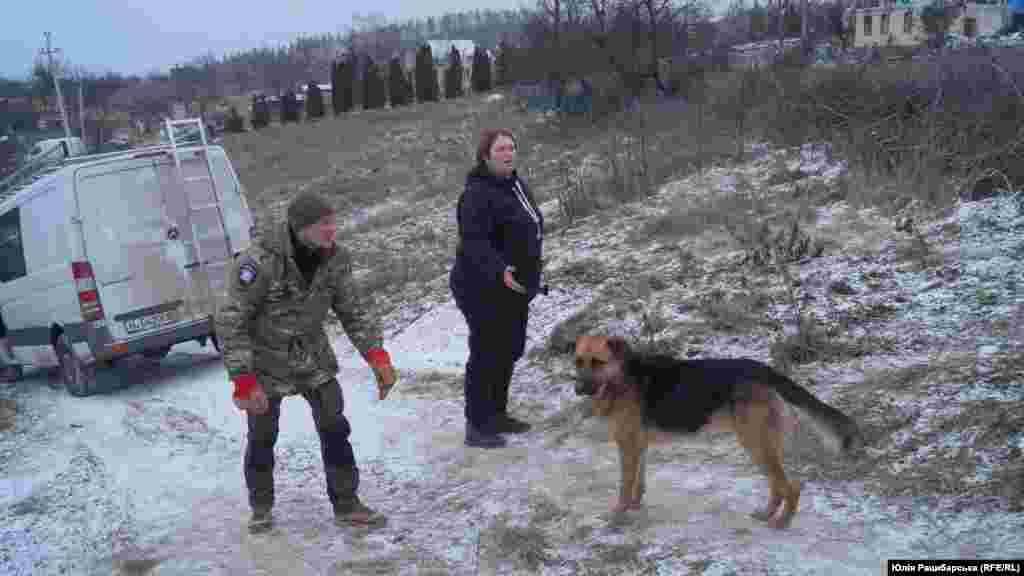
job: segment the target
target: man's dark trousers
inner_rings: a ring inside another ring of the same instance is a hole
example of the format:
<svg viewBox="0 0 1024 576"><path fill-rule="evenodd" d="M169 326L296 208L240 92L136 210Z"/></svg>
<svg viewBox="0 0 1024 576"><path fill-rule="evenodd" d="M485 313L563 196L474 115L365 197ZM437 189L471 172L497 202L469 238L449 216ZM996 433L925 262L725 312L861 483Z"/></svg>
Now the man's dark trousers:
<svg viewBox="0 0 1024 576"><path fill-rule="evenodd" d="M349 441L350 425L343 413L344 403L340 384L333 378L319 387L301 393L309 404L318 430L325 473L327 494L332 504L355 497L359 480L352 447ZM260 415L247 412L248 430L244 462L244 473L249 495L250 506L255 510L270 510L274 503L274 448L278 435L282 396L268 397L268 411Z"/></svg>

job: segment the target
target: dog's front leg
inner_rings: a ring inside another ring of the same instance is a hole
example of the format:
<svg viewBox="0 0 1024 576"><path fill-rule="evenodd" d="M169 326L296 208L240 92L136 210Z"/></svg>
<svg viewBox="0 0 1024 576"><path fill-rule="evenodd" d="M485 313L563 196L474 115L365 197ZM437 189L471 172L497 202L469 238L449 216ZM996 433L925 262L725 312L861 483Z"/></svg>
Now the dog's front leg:
<svg viewBox="0 0 1024 576"><path fill-rule="evenodd" d="M630 508L637 509L642 508L643 499L646 489L646 459L647 451L646 447L641 447L639 451L637 471L634 481L631 493L631 497Z"/></svg>
<svg viewBox="0 0 1024 576"><path fill-rule="evenodd" d="M612 510L616 514L620 514L632 507L634 500L634 494L637 487L638 476L640 471L641 455L640 447L634 437L630 436L619 441L621 475L619 496Z"/></svg>

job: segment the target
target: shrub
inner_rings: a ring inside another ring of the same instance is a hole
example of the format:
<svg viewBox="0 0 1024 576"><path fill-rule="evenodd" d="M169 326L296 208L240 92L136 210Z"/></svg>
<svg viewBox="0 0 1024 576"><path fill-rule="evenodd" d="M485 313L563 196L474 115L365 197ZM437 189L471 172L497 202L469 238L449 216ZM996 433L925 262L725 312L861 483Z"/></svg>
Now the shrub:
<svg viewBox="0 0 1024 576"><path fill-rule="evenodd" d="M237 111L236 107L232 106L229 111L228 117L225 121L225 131L231 133L240 133L245 131L243 118Z"/></svg>
<svg viewBox="0 0 1024 576"><path fill-rule="evenodd" d="M318 119L324 115L324 105L322 93L317 83L310 81L307 86L306 101L307 119Z"/></svg>
<svg viewBox="0 0 1024 576"><path fill-rule="evenodd" d="M298 122L299 116L298 104L296 95L293 90L288 90L281 99L281 123L284 124L290 122Z"/></svg>
<svg viewBox="0 0 1024 576"><path fill-rule="evenodd" d="M445 72L445 85L444 90L446 99L453 99L463 96L462 76L463 78L463 68L460 54L454 45L453 45L449 53L448 66Z"/></svg>
<svg viewBox="0 0 1024 576"><path fill-rule="evenodd" d="M392 107L404 106L408 104L410 99L410 92L406 77L403 71L400 60L397 56L391 59L389 66L389 75L388 79L389 87L389 99Z"/></svg>
<svg viewBox="0 0 1024 576"><path fill-rule="evenodd" d="M474 52L472 65L471 80L472 87L475 92L486 92L492 89L491 68L491 59L487 52L481 46L477 46Z"/></svg>
<svg viewBox="0 0 1024 576"><path fill-rule="evenodd" d="M264 95L253 95L252 110L250 117L254 131L269 125L270 119L270 114L269 105Z"/></svg>

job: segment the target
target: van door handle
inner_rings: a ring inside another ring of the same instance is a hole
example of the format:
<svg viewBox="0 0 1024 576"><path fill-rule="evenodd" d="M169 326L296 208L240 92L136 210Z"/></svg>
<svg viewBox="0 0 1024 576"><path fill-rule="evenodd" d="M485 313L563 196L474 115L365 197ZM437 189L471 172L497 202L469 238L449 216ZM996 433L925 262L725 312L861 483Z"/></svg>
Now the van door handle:
<svg viewBox="0 0 1024 576"><path fill-rule="evenodd" d="M197 261L185 265L184 268L187 269L191 269L199 266L201 262Z"/></svg>

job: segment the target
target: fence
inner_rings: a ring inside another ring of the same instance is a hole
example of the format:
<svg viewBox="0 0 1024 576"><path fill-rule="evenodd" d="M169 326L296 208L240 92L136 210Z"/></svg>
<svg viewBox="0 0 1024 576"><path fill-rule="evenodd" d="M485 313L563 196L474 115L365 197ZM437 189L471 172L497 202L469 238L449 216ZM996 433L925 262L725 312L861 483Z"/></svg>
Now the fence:
<svg viewBox="0 0 1024 576"><path fill-rule="evenodd" d="M514 96L519 102L524 103L527 110L534 112L560 111L567 114L589 114L593 108L593 91L591 85L585 81L574 81L568 85L565 92L559 101L558 86L557 82L539 82L519 82L514 85L512 91Z"/></svg>

